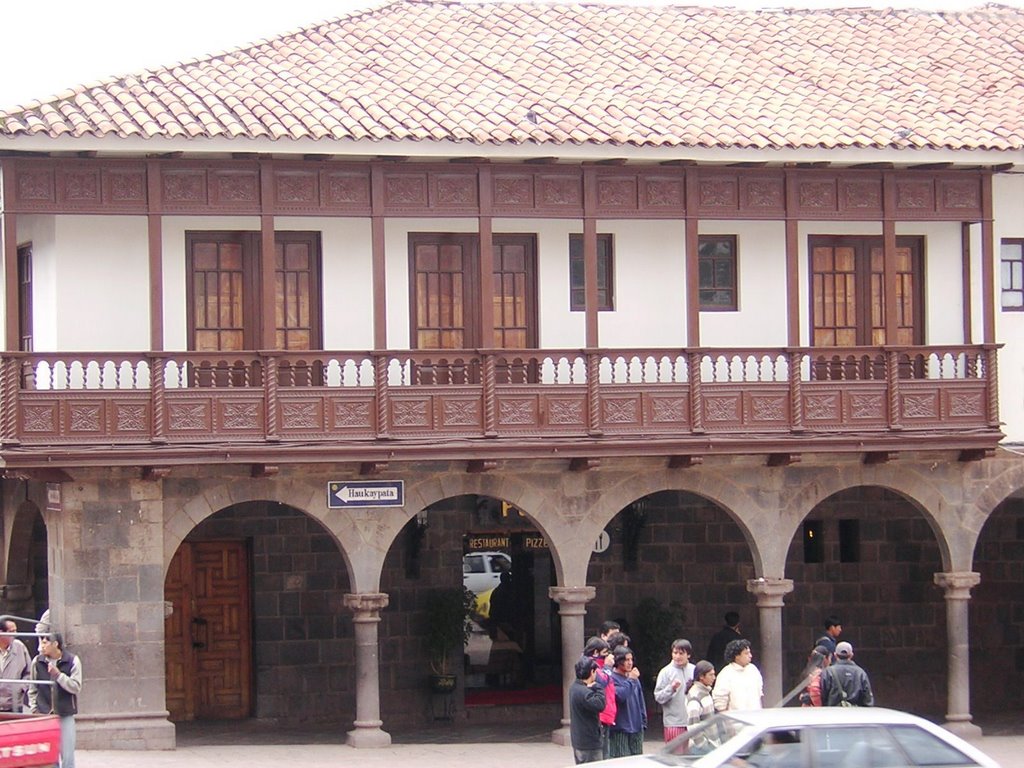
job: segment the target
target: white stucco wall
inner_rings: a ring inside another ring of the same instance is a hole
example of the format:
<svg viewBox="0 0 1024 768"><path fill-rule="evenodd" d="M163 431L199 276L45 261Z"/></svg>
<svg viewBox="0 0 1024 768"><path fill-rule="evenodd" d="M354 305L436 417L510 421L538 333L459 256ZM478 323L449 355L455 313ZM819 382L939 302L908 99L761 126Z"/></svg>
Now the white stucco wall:
<svg viewBox="0 0 1024 768"><path fill-rule="evenodd" d="M1000 241L1004 238L1024 238L1024 175L1017 174L1011 175L1002 174L994 176L994 231L996 258L994 270L996 305L996 339L1005 345L999 352L1000 412L1008 442L1024 443L1024 311L1003 311L1000 307L1000 291L1001 287L999 264Z"/></svg>
<svg viewBox="0 0 1024 768"><path fill-rule="evenodd" d="M141 351L149 348L149 313L146 221L144 217L28 216L19 220L18 242L33 242L33 331L35 351L91 351L102 350Z"/></svg>

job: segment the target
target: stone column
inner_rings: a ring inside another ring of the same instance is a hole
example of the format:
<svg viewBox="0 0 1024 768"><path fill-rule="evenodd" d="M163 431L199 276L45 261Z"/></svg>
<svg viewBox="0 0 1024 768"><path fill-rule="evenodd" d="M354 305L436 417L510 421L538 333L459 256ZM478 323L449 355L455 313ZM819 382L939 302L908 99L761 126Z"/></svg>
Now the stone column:
<svg viewBox="0 0 1024 768"><path fill-rule="evenodd" d="M388 605L389 596L383 593L344 594L343 600L346 607L353 611L354 619L356 678L356 717L354 723L355 729L347 733L346 744L358 748L376 748L390 746L391 736L381 729L379 677L379 647L378 628L381 610Z"/></svg>
<svg viewBox="0 0 1024 768"><path fill-rule="evenodd" d="M586 604L596 597L596 588L589 586L581 587L550 587L549 596L559 604L559 613L561 620L563 687L563 716L561 720L561 727L552 732L552 741L563 746L570 745L570 726L569 691L575 677L575 664L581 654L585 644L584 629L584 618L586 614Z"/></svg>
<svg viewBox="0 0 1024 768"><path fill-rule="evenodd" d="M947 613L947 663L948 671L946 728L963 737L972 738L981 736L981 729L973 723L970 711L969 634L969 620L968 611L971 588L980 583L980 573L968 572L934 573L934 583L944 589Z"/></svg>
<svg viewBox="0 0 1024 768"><path fill-rule="evenodd" d="M761 640L761 647L755 650L755 663L761 671L764 679L764 697L763 702L766 707L776 706L781 702L783 695L782 613L784 595L794 590L794 583L791 579L761 578L747 581L747 590L757 597Z"/></svg>

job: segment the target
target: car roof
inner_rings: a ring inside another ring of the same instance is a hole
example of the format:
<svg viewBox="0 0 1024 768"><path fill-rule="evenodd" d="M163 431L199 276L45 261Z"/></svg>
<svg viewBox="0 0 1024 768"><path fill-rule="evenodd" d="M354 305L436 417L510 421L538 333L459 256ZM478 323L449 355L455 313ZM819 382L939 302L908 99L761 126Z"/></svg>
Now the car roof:
<svg viewBox="0 0 1024 768"><path fill-rule="evenodd" d="M727 713L731 717L758 727L774 727L797 726L815 724L855 724L860 723L883 724L914 724L918 725L929 722L909 713L878 707L790 707L743 711L731 711Z"/></svg>

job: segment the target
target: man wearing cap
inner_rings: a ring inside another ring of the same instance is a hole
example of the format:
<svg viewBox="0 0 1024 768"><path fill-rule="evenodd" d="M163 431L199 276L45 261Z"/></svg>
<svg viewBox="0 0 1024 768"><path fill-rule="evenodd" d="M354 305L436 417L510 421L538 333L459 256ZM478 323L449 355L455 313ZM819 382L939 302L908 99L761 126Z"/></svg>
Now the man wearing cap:
<svg viewBox="0 0 1024 768"><path fill-rule="evenodd" d="M835 662L822 672L821 679L821 698L823 706L874 706L874 699L867 673L853 661L853 649L851 643L843 641L837 644L835 654Z"/></svg>

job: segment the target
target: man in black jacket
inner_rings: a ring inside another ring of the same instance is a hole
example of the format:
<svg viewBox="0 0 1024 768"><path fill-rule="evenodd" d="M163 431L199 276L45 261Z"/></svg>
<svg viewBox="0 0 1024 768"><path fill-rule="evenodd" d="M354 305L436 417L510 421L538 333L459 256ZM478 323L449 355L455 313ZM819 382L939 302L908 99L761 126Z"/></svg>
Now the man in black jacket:
<svg viewBox="0 0 1024 768"><path fill-rule="evenodd" d="M821 697L823 706L874 706L874 699L867 673L853 661L853 649L851 643L843 641L837 644L835 654L835 662L823 671L821 677Z"/></svg>
<svg viewBox="0 0 1024 768"><path fill-rule="evenodd" d="M725 625L711 638L705 658L715 666L716 672L720 672L732 659L726 660L724 656L726 646L733 640L744 639L743 635L740 630L740 615L734 611L729 611L724 615Z"/></svg>
<svg viewBox="0 0 1024 768"><path fill-rule="evenodd" d="M575 664L575 673L576 679L570 689L570 735L576 764L595 762L603 759L603 754L599 716L605 706L605 688L595 683L598 663L592 658L584 656Z"/></svg>

